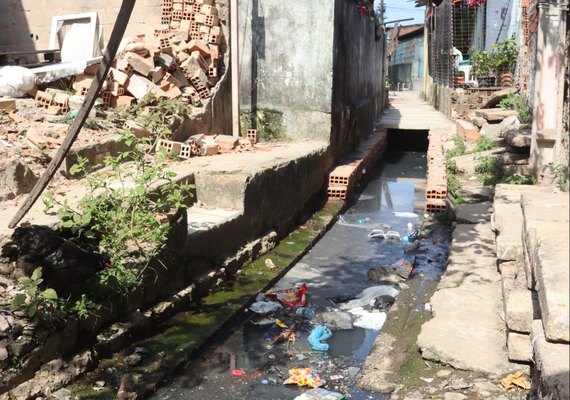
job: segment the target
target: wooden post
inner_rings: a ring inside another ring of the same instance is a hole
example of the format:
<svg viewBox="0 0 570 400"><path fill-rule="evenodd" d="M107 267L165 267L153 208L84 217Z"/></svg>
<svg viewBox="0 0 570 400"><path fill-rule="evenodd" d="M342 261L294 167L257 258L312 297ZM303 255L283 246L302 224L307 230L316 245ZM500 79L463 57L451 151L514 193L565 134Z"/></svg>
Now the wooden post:
<svg viewBox="0 0 570 400"><path fill-rule="evenodd" d="M238 33L239 29L238 18L238 0L230 0L231 4L230 11L230 38L231 40L230 53L232 92L232 133L234 137L240 137L240 123L239 90L239 40Z"/></svg>
<svg viewBox="0 0 570 400"><path fill-rule="evenodd" d="M104 53L103 58L92 84L87 93L83 104L73 122L61 146L49 165L9 224L9 228L14 228L32 207L55 174L57 170L61 165L72 145L76 139L93 105L106 78L108 71L117 51L119 45L128 24L136 0L123 0L110 38Z"/></svg>

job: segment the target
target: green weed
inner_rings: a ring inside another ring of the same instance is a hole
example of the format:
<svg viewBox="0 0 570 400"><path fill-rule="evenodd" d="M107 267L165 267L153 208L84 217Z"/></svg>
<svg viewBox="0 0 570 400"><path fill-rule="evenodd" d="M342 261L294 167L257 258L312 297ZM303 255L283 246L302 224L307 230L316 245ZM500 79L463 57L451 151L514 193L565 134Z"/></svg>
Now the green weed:
<svg viewBox="0 0 570 400"><path fill-rule="evenodd" d="M499 102L498 106L503 109L513 110L517 111L519 121L524 124L530 122L530 117L529 113L528 108L523 98L515 94L510 94Z"/></svg>
<svg viewBox="0 0 570 400"><path fill-rule="evenodd" d="M493 148L493 144L491 139L485 136L481 136L477 142L473 150L474 153L485 151L489 150Z"/></svg>
<svg viewBox="0 0 570 400"><path fill-rule="evenodd" d="M454 144L454 148L446 151L445 155L447 159L454 157L464 155L466 150L465 144L463 139L459 134L455 134L452 138L452 140Z"/></svg>

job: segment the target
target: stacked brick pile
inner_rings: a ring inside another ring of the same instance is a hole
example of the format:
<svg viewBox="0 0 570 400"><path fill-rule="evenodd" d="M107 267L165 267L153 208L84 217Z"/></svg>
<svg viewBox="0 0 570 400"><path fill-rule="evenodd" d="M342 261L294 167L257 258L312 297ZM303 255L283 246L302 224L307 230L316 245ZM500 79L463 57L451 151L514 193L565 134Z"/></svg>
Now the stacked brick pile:
<svg viewBox="0 0 570 400"><path fill-rule="evenodd" d="M212 88L217 83L220 65L220 44L224 41L217 9L212 0L163 0L160 28L155 30L154 37L136 36L115 59L100 95L105 107L118 107L131 105L150 95L156 98L182 98L188 105L201 106L204 99L210 97ZM60 91L56 94L42 91L37 91L36 104L55 114L63 114L69 110L69 95ZM77 76L73 85L77 95L85 95L93 80L92 76Z"/></svg>
<svg viewBox="0 0 570 400"><path fill-rule="evenodd" d="M329 174L328 186L327 191L329 198L333 198L346 199L350 191L355 185L361 177L365 170L374 163L386 145L387 134L384 129L375 128L373 136L369 139L363 142L353 157L346 160L340 165L334 168Z"/></svg>
<svg viewBox="0 0 570 400"><path fill-rule="evenodd" d="M440 134L430 130L428 151L427 155L428 159L425 212L430 213L443 213L446 209L447 185L446 164L446 160L443 152L443 148Z"/></svg>

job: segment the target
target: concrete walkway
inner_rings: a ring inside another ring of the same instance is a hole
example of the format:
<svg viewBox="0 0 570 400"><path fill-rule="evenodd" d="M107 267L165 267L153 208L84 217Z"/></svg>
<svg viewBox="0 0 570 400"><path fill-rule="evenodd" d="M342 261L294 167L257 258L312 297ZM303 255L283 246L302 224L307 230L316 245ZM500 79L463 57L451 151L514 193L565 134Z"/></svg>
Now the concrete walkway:
<svg viewBox="0 0 570 400"><path fill-rule="evenodd" d="M389 95L389 105L384 111L378 127L388 129L417 130L445 131L452 135L456 130L456 125L443 114L435 109L429 104L420 98L420 92L414 91L391 91Z"/></svg>

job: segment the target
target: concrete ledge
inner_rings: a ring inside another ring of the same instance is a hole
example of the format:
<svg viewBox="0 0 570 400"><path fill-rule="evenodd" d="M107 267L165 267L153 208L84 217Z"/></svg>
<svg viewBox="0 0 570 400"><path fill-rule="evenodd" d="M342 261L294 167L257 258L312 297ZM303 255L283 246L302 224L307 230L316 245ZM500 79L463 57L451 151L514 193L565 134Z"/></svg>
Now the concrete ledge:
<svg viewBox="0 0 570 400"><path fill-rule="evenodd" d="M532 362L532 346L529 334L524 334L513 332L508 332L507 339L508 353L508 357L510 361L517 362Z"/></svg>
<svg viewBox="0 0 570 400"><path fill-rule="evenodd" d="M570 240L568 221L568 197L565 193L546 195L542 194L524 195L522 203L525 220L525 243L529 259L528 262L535 280L546 337L549 341L570 343L570 325L569 321L570 303L568 296L570 289L570 265L568 244Z"/></svg>
<svg viewBox="0 0 570 400"><path fill-rule="evenodd" d="M562 399L570 399L570 346L566 344L547 343L541 320L537 320L532 323L531 341L534 347L533 351L535 367L538 372L533 380L539 381L541 398L545 398Z"/></svg>

